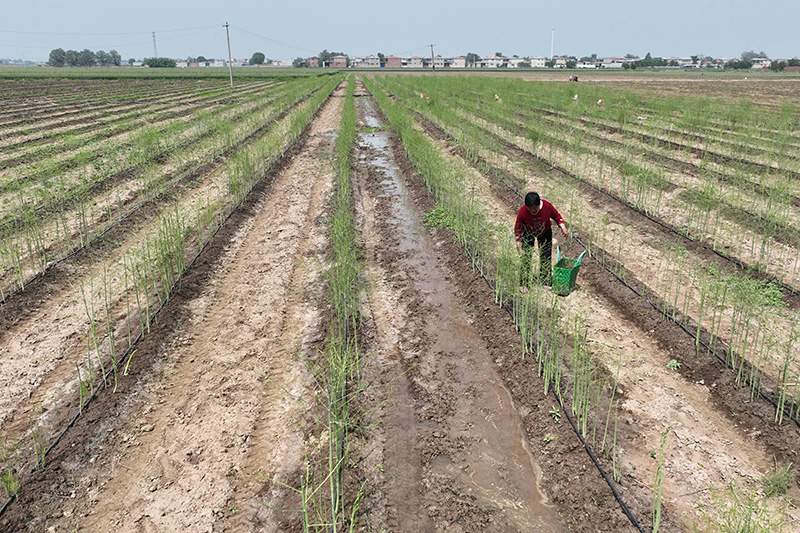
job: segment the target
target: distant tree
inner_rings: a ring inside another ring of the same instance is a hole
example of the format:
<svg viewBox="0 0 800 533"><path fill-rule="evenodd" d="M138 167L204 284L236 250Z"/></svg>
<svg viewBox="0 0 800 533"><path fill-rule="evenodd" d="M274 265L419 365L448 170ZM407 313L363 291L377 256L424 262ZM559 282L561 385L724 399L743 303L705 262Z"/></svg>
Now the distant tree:
<svg viewBox="0 0 800 533"><path fill-rule="evenodd" d="M623 63L622 66L623 70L627 70L631 69L631 64L629 63Z"/></svg>
<svg viewBox="0 0 800 533"><path fill-rule="evenodd" d="M740 70L749 69L752 67L752 60L731 60L724 64L726 69L736 69Z"/></svg>
<svg viewBox="0 0 800 533"><path fill-rule="evenodd" d="M639 56L628 53L623 57L626 59L639 59Z"/></svg>
<svg viewBox="0 0 800 533"><path fill-rule="evenodd" d="M346 66L350 66L350 59L348 55L344 53L332 51L328 52L325 48L319 55L320 67L330 66L334 57L337 56L346 56Z"/></svg>
<svg viewBox="0 0 800 533"><path fill-rule="evenodd" d="M770 70L777 72L783 72L787 65L787 62L781 61L773 61L770 65Z"/></svg>
<svg viewBox="0 0 800 533"><path fill-rule="evenodd" d="M110 60L112 65L117 66L121 64L122 60L121 56L117 51L112 49L109 53Z"/></svg>
<svg viewBox="0 0 800 533"><path fill-rule="evenodd" d="M741 57L740 55L742 61L748 61L752 62L753 59L758 58L768 58L767 54L763 51L757 53L751 50L751 51L742 52Z"/></svg>
<svg viewBox="0 0 800 533"><path fill-rule="evenodd" d="M65 62L67 66L74 67L78 66L79 59L78 58L78 52L70 49L71 50L66 50L65 55Z"/></svg>
<svg viewBox="0 0 800 533"><path fill-rule="evenodd" d="M576 68L577 64L578 63L574 60L571 59L566 61L566 68L571 69L572 69Z"/></svg>
<svg viewBox="0 0 800 533"><path fill-rule="evenodd" d="M96 65L96 57L95 53L88 49L85 49L78 53L78 65L80 66L87 67Z"/></svg>
<svg viewBox="0 0 800 533"><path fill-rule="evenodd" d="M111 59L109 54L103 50L98 50L95 54L96 59L96 63L101 66L106 66L111 64Z"/></svg>
<svg viewBox="0 0 800 533"><path fill-rule="evenodd" d="M58 48L50 51L49 57L48 64L53 67L61 67L65 66L66 60L66 52L62 48Z"/></svg>
<svg viewBox="0 0 800 533"><path fill-rule="evenodd" d="M176 68L177 65L175 60L169 58L161 57L156 57L152 58L145 58L143 62L145 65L151 68Z"/></svg>
<svg viewBox="0 0 800 533"><path fill-rule="evenodd" d="M481 57L474 53L471 52L467 53L465 62L467 66L475 67L475 66L480 59L480 58Z"/></svg>
<svg viewBox="0 0 800 533"><path fill-rule="evenodd" d="M554 68L556 63L555 59L550 59L545 62L545 66L548 68Z"/></svg>
<svg viewBox="0 0 800 533"><path fill-rule="evenodd" d="M377 54L379 59L379 63L381 67L384 67L386 62L385 55L382 53L380 52Z"/></svg>
<svg viewBox="0 0 800 533"><path fill-rule="evenodd" d="M698 62L699 57L697 55L693 55L689 57L691 58L693 64L697 64Z"/></svg>
<svg viewBox="0 0 800 533"><path fill-rule="evenodd" d="M679 66L679 65L678 61L673 59L674 60L670 60L668 66L675 67Z"/></svg>
<svg viewBox="0 0 800 533"><path fill-rule="evenodd" d="M293 62L293 67L296 68L307 68L309 65L306 59L305 59L301 57L297 57Z"/></svg>
<svg viewBox="0 0 800 533"><path fill-rule="evenodd" d="M255 52L250 59L249 62L252 65L260 65L264 64L265 58L265 54L264 54L260 52Z"/></svg>
<svg viewBox="0 0 800 533"><path fill-rule="evenodd" d="M132 65L137 61L133 58L129 58L127 62L128 62L129 65Z"/></svg>
<svg viewBox="0 0 800 533"><path fill-rule="evenodd" d="M786 66L795 67L800 66L800 58L793 58L788 61Z"/></svg>
<svg viewBox="0 0 800 533"><path fill-rule="evenodd" d="M495 52L495 54L494 55L498 57L504 57L502 53L500 52Z"/></svg>
<svg viewBox="0 0 800 533"><path fill-rule="evenodd" d="M197 56L196 60L201 63L204 62L208 61L208 59L201 55L199 56Z"/></svg>
<svg viewBox="0 0 800 533"><path fill-rule="evenodd" d="M518 68L531 68L531 62L529 61L523 61L518 64Z"/></svg>

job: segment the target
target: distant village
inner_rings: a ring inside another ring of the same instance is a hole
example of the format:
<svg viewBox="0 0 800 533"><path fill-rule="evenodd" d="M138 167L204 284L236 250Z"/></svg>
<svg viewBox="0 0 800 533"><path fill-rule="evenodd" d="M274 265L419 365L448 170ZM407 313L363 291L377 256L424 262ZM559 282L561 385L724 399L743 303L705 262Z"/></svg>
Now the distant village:
<svg viewBox="0 0 800 533"><path fill-rule="evenodd" d="M741 58L714 58L701 55L686 57L651 57L649 53L643 58L629 54L624 57L599 57L595 55L579 58L573 56L531 57L505 56L499 53L482 57L472 53L463 56L445 57L440 55L403 57L381 54L356 57L324 51L318 56L283 59L267 59L263 53L257 52L249 59L233 59L230 64L235 67L266 68L393 69L499 69L503 68L514 69L526 68L541 69L635 69L645 67L688 69L698 68L715 69L727 68L765 70L800 70L800 60L796 58L770 59L765 54L743 53ZM96 54L88 49L81 52L58 50L51 52L50 62L40 62L0 59L0 66L32 66L51 67L74 66L158 67L196 68L227 67L229 62L224 59L207 59L202 56L187 59L153 58L141 60L131 59L122 62L114 50L110 55L100 50ZM68 60L71 52L74 56L75 62ZM58 59L54 61L54 53Z"/></svg>
<svg viewBox="0 0 800 533"><path fill-rule="evenodd" d="M425 68L446 69L466 69L528 68L541 69L547 68L566 69L627 69L639 66L656 66L670 68L725 68L726 64L740 58L713 58L700 56L684 57L645 58L633 57L589 57L580 59L568 56L542 57L526 57L494 55L470 57L466 56L444 57L438 55L433 57L416 56L402 57L395 56L369 55L362 57L351 57L344 55L337 55L324 62L317 56L302 58L275 60L265 59L261 65L254 65L249 59L233 59L232 66L250 67L283 68L291 67L306 68L357 69L361 68L372 69L421 69ZM200 62L188 62L184 60L176 60L176 67L227 67L228 61L221 59ZM790 62L791 58L774 60L764 57L752 59L752 69L768 70L774 61ZM641 63L648 61L661 61L658 65ZM800 70L798 67L787 67L787 70ZM139 61L133 66L141 66Z"/></svg>

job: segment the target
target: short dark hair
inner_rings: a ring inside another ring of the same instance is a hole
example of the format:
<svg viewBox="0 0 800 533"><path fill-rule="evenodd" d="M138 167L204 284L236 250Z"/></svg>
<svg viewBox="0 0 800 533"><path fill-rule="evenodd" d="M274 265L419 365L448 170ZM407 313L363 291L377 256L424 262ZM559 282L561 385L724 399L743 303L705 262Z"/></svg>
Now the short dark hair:
<svg viewBox="0 0 800 533"><path fill-rule="evenodd" d="M526 194L524 202L527 207L534 207L539 206L540 202L540 195L536 192L530 192Z"/></svg>

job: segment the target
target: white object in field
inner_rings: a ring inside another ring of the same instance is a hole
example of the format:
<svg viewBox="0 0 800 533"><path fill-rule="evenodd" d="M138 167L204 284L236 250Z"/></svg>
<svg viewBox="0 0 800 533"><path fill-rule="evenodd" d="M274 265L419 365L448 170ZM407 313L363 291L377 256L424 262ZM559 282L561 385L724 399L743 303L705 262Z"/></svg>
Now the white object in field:
<svg viewBox="0 0 800 533"><path fill-rule="evenodd" d="M573 99L576 101L578 100L578 94L575 94Z"/></svg>
<svg viewBox="0 0 800 533"><path fill-rule="evenodd" d="M597 105L601 105L605 102L604 101L603 99L599 99L597 102Z"/></svg>

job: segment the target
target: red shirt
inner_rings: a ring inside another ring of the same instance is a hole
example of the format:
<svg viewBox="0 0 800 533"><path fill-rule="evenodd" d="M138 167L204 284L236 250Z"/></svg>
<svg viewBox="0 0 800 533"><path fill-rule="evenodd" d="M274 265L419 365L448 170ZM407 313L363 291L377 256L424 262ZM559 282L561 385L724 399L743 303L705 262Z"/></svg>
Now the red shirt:
<svg viewBox="0 0 800 533"><path fill-rule="evenodd" d="M562 217L552 204L545 200L541 200L541 208L538 213L532 215L524 204L519 211L517 216L514 230L517 241L520 241L523 235L530 237L540 235L544 233L551 228L550 219L554 220L558 225L565 223Z"/></svg>

